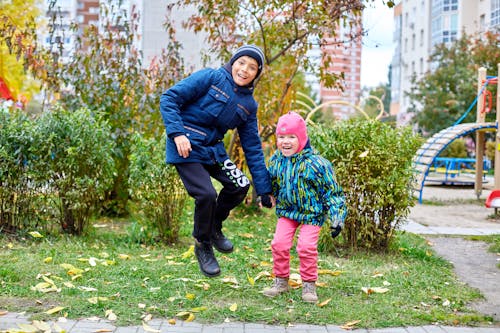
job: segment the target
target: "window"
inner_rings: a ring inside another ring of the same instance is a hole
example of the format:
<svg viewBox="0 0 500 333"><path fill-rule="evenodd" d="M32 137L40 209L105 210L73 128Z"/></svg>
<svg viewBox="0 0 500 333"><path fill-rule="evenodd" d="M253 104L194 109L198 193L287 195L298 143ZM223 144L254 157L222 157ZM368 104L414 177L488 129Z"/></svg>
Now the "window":
<svg viewBox="0 0 500 333"><path fill-rule="evenodd" d="M492 27L500 25L500 0L491 0L491 18L490 23Z"/></svg>
<svg viewBox="0 0 500 333"><path fill-rule="evenodd" d="M424 31L422 28L420 31L420 46L423 46L424 44Z"/></svg>

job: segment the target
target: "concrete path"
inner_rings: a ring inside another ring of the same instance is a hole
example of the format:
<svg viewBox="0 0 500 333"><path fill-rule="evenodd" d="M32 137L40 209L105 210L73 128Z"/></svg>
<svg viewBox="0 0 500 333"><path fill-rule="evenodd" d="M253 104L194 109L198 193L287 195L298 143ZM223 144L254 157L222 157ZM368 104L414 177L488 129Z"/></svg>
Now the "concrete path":
<svg viewBox="0 0 500 333"><path fill-rule="evenodd" d="M330 325L312 325L274 326L251 323L227 323L214 325L210 324L188 323L179 321L174 325L169 324L166 320L152 320L147 323L148 327L137 326L117 327L105 320L90 320L86 319L76 321L72 320L68 320L64 322L56 322L57 325L68 333L93 333L102 332L125 333L148 333L152 332L171 333L344 333L348 331L338 326ZM454 327L448 326L426 325L427 326L377 329L359 329L353 330L357 333L500 333L500 327ZM29 324L30 322L27 317L21 314L11 313L0 317L0 332L19 332L13 329L19 329L18 324ZM57 332L53 325L55 323L50 323L52 331Z"/></svg>
<svg viewBox="0 0 500 333"><path fill-rule="evenodd" d="M402 229L413 233L432 236L469 235L483 235L500 234L500 220L489 219L492 211L475 204L455 202L462 200L466 202L476 199L474 189L463 189L435 187L429 187L424 190L424 200L454 201L451 208L447 205L417 205L413 207L407 224ZM83 319L81 320L67 320L63 322L50 323L52 332L58 332L57 328L61 328L67 333L94 333L101 332L124 333L146 333L150 332L167 333L285 333L344 333L348 331L336 325L306 325L302 324L286 326L275 326L253 323L233 323L213 324L189 323L178 321L173 325L166 320L157 319L147 322L148 327L140 326L117 327L111 322L101 319ZM459 327L432 325L413 327L400 327L380 329L356 329L355 332L364 333L500 333L500 326L490 327ZM8 313L0 316L0 333L19 332L19 324L30 324L31 322L26 315L18 313ZM490 192L486 189L481 195L481 200L485 199Z"/></svg>

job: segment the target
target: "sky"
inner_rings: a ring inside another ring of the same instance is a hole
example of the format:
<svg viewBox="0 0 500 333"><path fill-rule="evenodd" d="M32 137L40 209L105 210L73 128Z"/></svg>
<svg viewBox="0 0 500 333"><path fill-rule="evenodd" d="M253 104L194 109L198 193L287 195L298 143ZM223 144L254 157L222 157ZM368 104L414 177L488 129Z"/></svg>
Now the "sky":
<svg viewBox="0 0 500 333"><path fill-rule="evenodd" d="M367 33L363 38L363 45L361 63L361 87L375 87L382 83L384 84L388 82L388 73L390 62L391 63L395 45L392 40L393 36L393 10L384 5L382 1L377 0L373 3L368 3L363 15L363 25Z"/></svg>

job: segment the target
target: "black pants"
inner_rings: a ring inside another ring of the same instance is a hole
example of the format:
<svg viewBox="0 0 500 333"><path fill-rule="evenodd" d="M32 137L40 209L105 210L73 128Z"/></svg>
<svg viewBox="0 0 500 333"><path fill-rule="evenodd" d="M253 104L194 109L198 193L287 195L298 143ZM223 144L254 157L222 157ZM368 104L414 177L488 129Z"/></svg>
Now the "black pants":
<svg viewBox="0 0 500 333"><path fill-rule="evenodd" d="M233 162L228 159L224 163L211 165L198 163L183 163L174 165L189 195L195 199L194 226L192 235L200 242L209 243L211 234L221 230L223 221L227 218L231 210L241 203L244 199L250 186L249 180L236 166ZM211 177L212 177L221 183L223 187L218 195L216 190L212 184Z"/></svg>

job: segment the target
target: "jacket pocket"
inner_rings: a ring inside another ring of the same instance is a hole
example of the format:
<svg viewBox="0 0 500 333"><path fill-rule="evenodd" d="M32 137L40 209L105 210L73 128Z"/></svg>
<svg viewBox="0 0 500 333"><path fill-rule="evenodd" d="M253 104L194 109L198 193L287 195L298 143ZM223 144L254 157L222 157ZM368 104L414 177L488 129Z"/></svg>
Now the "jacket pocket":
<svg viewBox="0 0 500 333"><path fill-rule="evenodd" d="M226 108L229 98L227 94L219 88L215 86L211 86L208 92L208 97L205 104L203 108L209 115L215 119L219 116L222 110Z"/></svg>
<svg viewBox="0 0 500 333"><path fill-rule="evenodd" d="M207 133L201 130L194 128L195 127L185 125L184 128L186 131L186 135L193 144L204 145L205 145L207 141L208 135Z"/></svg>

